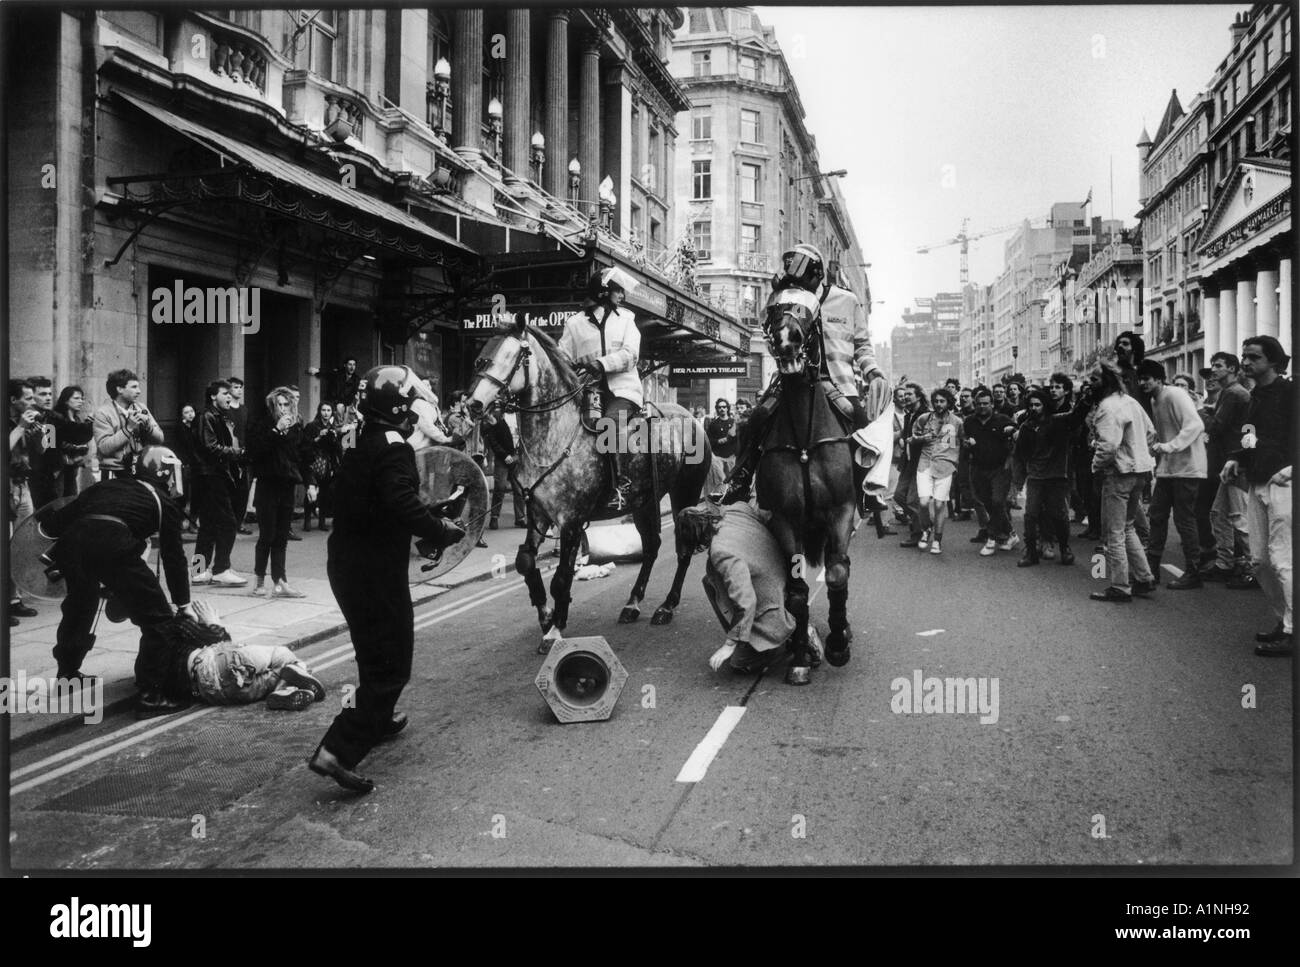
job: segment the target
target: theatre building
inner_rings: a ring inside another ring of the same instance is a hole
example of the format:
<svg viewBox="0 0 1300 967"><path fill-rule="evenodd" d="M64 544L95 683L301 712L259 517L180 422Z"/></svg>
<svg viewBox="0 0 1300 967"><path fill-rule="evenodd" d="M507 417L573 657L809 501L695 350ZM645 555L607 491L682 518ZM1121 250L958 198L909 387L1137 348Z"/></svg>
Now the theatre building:
<svg viewBox="0 0 1300 967"><path fill-rule="evenodd" d="M124 366L142 375L149 407L169 432L183 403L201 408L203 388L213 377L241 376L253 401L282 383L301 387L303 415L310 417L332 370L354 356L362 369L385 361L411 364L442 393L469 385L475 357L501 313L517 313L553 331L578 304L588 276L603 266L620 265L642 283L629 300L643 334L642 364L649 399L668 397L667 366L674 360L718 360L749 351L748 327L695 295L692 253L666 246L648 250L641 225L662 242L675 236L670 179L675 118L689 103L663 65L682 16L672 9L258 10L204 12L176 7L149 11L26 8L9 14L7 34L10 372L51 375L57 387L80 383L97 406L108 373ZM639 140L651 126L661 133L653 147Z"/></svg>

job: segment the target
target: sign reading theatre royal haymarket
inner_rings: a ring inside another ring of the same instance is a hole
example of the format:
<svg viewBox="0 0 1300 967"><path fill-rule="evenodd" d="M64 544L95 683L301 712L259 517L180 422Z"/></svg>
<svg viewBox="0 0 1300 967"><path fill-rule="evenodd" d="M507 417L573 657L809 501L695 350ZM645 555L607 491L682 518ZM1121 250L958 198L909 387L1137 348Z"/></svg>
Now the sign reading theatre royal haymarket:
<svg viewBox="0 0 1300 967"><path fill-rule="evenodd" d="M1206 262L1214 260L1230 248L1254 236L1267 227L1289 215L1291 206L1290 188L1271 200L1236 225L1230 228L1203 249L1201 255Z"/></svg>

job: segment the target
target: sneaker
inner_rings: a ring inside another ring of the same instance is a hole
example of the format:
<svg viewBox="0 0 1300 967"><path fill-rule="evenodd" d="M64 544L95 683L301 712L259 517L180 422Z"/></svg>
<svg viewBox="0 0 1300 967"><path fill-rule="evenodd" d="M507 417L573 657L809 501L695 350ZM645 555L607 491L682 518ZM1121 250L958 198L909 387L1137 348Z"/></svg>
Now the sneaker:
<svg viewBox="0 0 1300 967"><path fill-rule="evenodd" d="M922 550L926 550L929 544L930 540L931 531L927 529L923 533L916 545Z"/></svg>
<svg viewBox="0 0 1300 967"><path fill-rule="evenodd" d="M1192 573L1186 573L1181 577L1168 583L1167 587L1171 590L1200 589L1204 584L1198 574Z"/></svg>
<svg viewBox="0 0 1300 967"><path fill-rule="evenodd" d="M1273 630L1269 632L1263 632L1255 634L1255 640L1260 643L1267 644L1271 644L1281 641L1286 635L1283 622L1279 620Z"/></svg>
<svg viewBox="0 0 1300 967"><path fill-rule="evenodd" d="M267 698L267 708L274 710L282 710L301 711L312 705L315 699L312 691L304 688L282 687L272 692Z"/></svg>
<svg viewBox="0 0 1300 967"><path fill-rule="evenodd" d="M306 596L304 592L294 589L285 582L279 582L271 592L271 598L303 598Z"/></svg>
<svg viewBox="0 0 1300 967"><path fill-rule="evenodd" d="M239 574L232 569L229 569L218 574L212 575L210 583L215 586L230 587L239 587L244 586L248 583L248 579Z"/></svg>
<svg viewBox="0 0 1300 967"><path fill-rule="evenodd" d="M936 539L932 541L929 551L933 555L938 555L942 553L940 540Z"/></svg>
<svg viewBox="0 0 1300 967"><path fill-rule="evenodd" d="M1075 562L1075 556L1072 551L1067 548L1063 548L1060 555L1059 564L1065 566L1073 565Z"/></svg>
<svg viewBox="0 0 1300 967"><path fill-rule="evenodd" d="M1226 584L1226 588L1234 590L1259 590L1260 586L1257 580L1253 574L1245 573L1231 579Z"/></svg>
<svg viewBox="0 0 1300 967"><path fill-rule="evenodd" d="M1293 657L1293 634L1286 633L1277 642L1257 645L1254 650L1255 654L1262 657Z"/></svg>
<svg viewBox="0 0 1300 967"><path fill-rule="evenodd" d="M1156 589L1157 585L1156 581L1144 581L1134 580L1131 585L1133 595L1141 597L1150 597Z"/></svg>
<svg viewBox="0 0 1300 967"><path fill-rule="evenodd" d="M1223 582L1227 582L1233 578L1235 572L1229 568L1223 568L1216 565L1211 565L1202 569L1198 572L1200 577L1203 581L1218 583Z"/></svg>
<svg viewBox="0 0 1300 967"><path fill-rule="evenodd" d="M1019 546L1020 542L1018 535L1013 532L1007 539L996 544L997 550L1010 551Z"/></svg>
<svg viewBox="0 0 1300 967"><path fill-rule="evenodd" d="M303 539L300 534L292 530L290 530L286 538L290 541L302 541Z"/></svg>
<svg viewBox="0 0 1300 967"><path fill-rule="evenodd" d="M903 548L914 548L920 546L920 542L919 539L910 539L900 542L899 546Z"/></svg>
<svg viewBox="0 0 1300 967"><path fill-rule="evenodd" d="M305 666L300 663L291 663L282 667L280 674L280 682L296 689L309 691L312 695L314 701L322 701L326 696L326 689L318 679L307 671Z"/></svg>
<svg viewBox="0 0 1300 967"><path fill-rule="evenodd" d="M991 556L995 553L998 543L995 539L988 538L979 552L981 556Z"/></svg>
<svg viewBox="0 0 1300 967"><path fill-rule="evenodd" d="M974 537L970 538L969 542L973 544L982 544L989 540L987 530L980 529Z"/></svg>
<svg viewBox="0 0 1300 967"><path fill-rule="evenodd" d="M21 618L26 617L34 617L38 615L38 610L19 602L10 602L9 611L10 615Z"/></svg>
<svg viewBox="0 0 1300 967"><path fill-rule="evenodd" d="M1089 595L1090 599L1096 601L1115 603L1131 603L1132 599L1132 595L1112 586L1106 588L1104 591L1094 592Z"/></svg>
<svg viewBox="0 0 1300 967"><path fill-rule="evenodd" d="M1056 559L1055 544L1048 543L1043 545L1039 556L1044 560L1052 560Z"/></svg>
<svg viewBox="0 0 1300 967"><path fill-rule="evenodd" d="M198 574L191 576L190 581L191 585L196 585L211 584L213 577L211 570L204 570Z"/></svg>
<svg viewBox="0 0 1300 967"><path fill-rule="evenodd" d="M251 596L268 597L272 590L266 584L264 578L258 578L255 587L249 592Z"/></svg>

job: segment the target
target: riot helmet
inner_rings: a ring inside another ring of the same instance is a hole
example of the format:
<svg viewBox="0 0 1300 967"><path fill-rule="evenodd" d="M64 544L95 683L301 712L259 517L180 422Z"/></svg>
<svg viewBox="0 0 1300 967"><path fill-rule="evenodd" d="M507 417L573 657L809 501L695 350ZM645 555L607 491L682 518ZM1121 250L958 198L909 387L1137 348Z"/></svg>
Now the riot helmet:
<svg viewBox="0 0 1300 967"><path fill-rule="evenodd" d="M182 462L172 449L161 445L153 445L147 447L139 453L135 461L134 470L136 478L157 485L173 498L181 496L183 492Z"/></svg>
<svg viewBox="0 0 1300 967"><path fill-rule="evenodd" d="M382 365L369 369L360 380L358 412L364 417L388 424L407 434L411 433L416 416L411 409L411 405L415 399L424 397L426 391L418 377L410 367L399 365Z"/></svg>
<svg viewBox="0 0 1300 967"><path fill-rule="evenodd" d="M773 289L779 291L793 286L810 292L818 291L826 277L825 262L819 250L813 245L802 243L782 254L782 266L773 282Z"/></svg>

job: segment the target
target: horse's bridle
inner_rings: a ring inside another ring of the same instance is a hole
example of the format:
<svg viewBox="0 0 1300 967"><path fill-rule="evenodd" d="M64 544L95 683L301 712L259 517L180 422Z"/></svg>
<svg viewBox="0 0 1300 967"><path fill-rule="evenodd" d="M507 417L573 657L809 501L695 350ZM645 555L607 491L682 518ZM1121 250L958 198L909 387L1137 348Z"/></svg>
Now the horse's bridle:
<svg viewBox="0 0 1300 967"><path fill-rule="evenodd" d="M526 393L530 385L532 348L526 337L533 331L526 326L518 336L510 336L520 341L521 349L514 363L503 381L486 370L492 361L480 358L475 365L476 376L496 385L504 408L509 412L542 413L557 409L576 397L586 389L592 380L579 375L579 385L573 390L532 407L526 407L518 402L518 397ZM522 365L524 374L524 385L518 393L511 392L509 385Z"/></svg>
<svg viewBox="0 0 1300 967"><path fill-rule="evenodd" d="M505 409L528 414L539 414L553 411L573 400L586 390L593 380L580 373L578 385L575 389L554 398L531 407L524 406L518 402L518 397L526 394L530 386L532 349L526 337L533 331L525 326L515 338L521 343L520 352L504 381L487 372L488 359L481 359L476 362L476 371L478 376L497 386ZM573 434L559 455L537 478L530 486L524 486L517 478L525 503L529 533L533 530L534 517L532 496L535 489L568 457L583 427L582 419L578 418ZM508 388L520 366L524 367L524 383L519 393L514 393ZM526 445L521 431L519 442L520 450L526 454Z"/></svg>
<svg viewBox="0 0 1300 967"><path fill-rule="evenodd" d="M804 376L815 375L820 372L824 349L822 337L822 324L820 314L810 318L810 324L805 335L804 348L805 355ZM774 325L769 319L765 319L763 327L764 336L773 357L777 359ZM790 309L803 307L794 303L781 304L781 316L796 316ZM814 347L814 351L809 351L809 347Z"/></svg>

